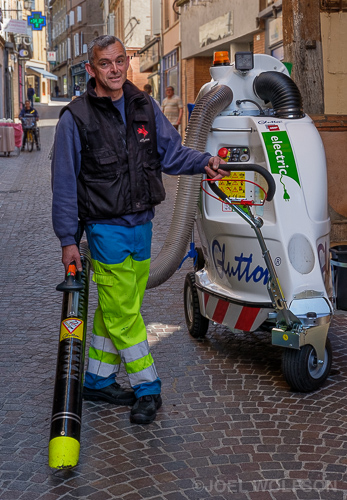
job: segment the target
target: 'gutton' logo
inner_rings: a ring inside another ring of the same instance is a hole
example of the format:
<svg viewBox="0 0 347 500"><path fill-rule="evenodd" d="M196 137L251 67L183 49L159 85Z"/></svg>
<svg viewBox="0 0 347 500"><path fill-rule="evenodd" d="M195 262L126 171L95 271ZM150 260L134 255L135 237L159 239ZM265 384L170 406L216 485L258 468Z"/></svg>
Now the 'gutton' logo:
<svg viewBox="0 0 347 500"><path fill-rule="evenodd" d="M244 278L247 284L251 280L255 283L260 282L262 279L265 286L269 279L269 274L268 270L263 268L259 265L252 270L251 269L253 254L251 254L247 257L242 253L238 256L233 256L238 266L234 267L229 261L226 260L225 251L225 244L221 247L220 243L215 239L212 244L212 256L215 267L221 279L225 275L228 277L234 276L239 282Z"/></svg>

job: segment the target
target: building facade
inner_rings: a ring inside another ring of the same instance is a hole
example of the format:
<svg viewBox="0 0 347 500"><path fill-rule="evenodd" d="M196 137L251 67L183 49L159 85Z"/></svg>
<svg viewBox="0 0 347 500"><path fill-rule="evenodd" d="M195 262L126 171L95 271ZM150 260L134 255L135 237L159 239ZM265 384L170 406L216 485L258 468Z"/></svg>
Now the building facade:
<svg viewBox="0 0 347 500"><path fill-rule="evenodd" d="M60 96L70 97L77 94L85 91L87 82L89 77L84 64L88 61L87 48L88 43L94 36L94 24L101 18L101 26L103 25L102 18L102 11L100 7L95 8L95 4L89 0L51 0L50 5L52 9L52 48L56 55L56 61L52 68L52 72L58 77L57 84Z"/></svg>
<svg viewBox="0 0 347 500"><path fill-rule="evenodd" d="M193 103L202 85L211 79L209 69L212 65L214 51L228 51L233 62L235 52L254 50L254 37L262 32L262 28L258 18L259 11L262 6L259 0L249 0L245 2L241 0L220 0L216 2L210 2L199 0L179 0L175 3L180 9L180 25L182 53L181 68L182 72L181 87L181 95L185 110L183 124L183 130L187 124L188 116L187 105ZM263 47L259 47L262 52Z"/></svg>
<svg viewBox="0 0 347 500"><path fill-rule="evenodd" d="M0 0L0 113L0 117L11 118L13 119L17 117L26 99L28 86L32 85L35 90L36 102L48 103L50 99L51 80L56 78L48 70L46 51L47 47L47 10L45 0Z"/></svg>
<svg viewBox="0 0 347 500"><path fill-rule="evenodd" d="M147 81L147 75L140 71L140 58L138 52L143 47L150 36L151 32L151 13L150 0L110 0L109 5L109 12L106 24L108 34L114 35L123 41L130 59L130 65L128 73L128 78L142 90Z"/></svg>
<svg viewBox="0 0 347 500"><path fill-rule="evenodd" d="M32 0L30 10L26 11L23 17L27 22L29 17L34 21L31 25L31 50L30 59L25 59L25 85L26 93L29 83L35 89L35 102L48 103L51 97L51 89L54 85L56 78L49 70L49 65L47 61L48 34L47 11L47 6L45 0Z"/></svg>

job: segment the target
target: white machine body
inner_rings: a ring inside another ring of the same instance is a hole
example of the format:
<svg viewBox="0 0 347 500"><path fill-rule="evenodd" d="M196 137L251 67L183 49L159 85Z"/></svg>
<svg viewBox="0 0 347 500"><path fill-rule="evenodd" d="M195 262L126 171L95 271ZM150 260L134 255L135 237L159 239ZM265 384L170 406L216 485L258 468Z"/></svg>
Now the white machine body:
<svg viewBox="0 0 347 500"><path fill-rule="evenodd" d="M296 119L275 117L271 108L258 98L253 89L253 83L256 76L265 71L276 71L288 74L286 67L279 61L267 55L254 55L254 68L247 72L240 72L232 65L211 68L212 81L206 85L206 92L216 83L226 85L232 89L234 96L232 103L214 121L205 149L215 156L224 147L228 152L227 158L229 162L260 165L272 173L276 183L276 192L273 201L253 207L252 211L264 221L262 233L270 252L288 307L305 324L306 317L328 318L332 315L329 257L329 244L330 222L328 214L326 158L321 138L313 122L307 115ZM269 274L256 236L251 226L228 206L202 191L197 223L206 266L195 274L201 313L208 318L236 330L255 331L267 320L275 319L276 314L268 292ZM266 183L258 173L244 172L240 166L240 172L231 174L228 183L220 182L219 186L232 198L259 201L263 192L255 184L261 185L266 191ZM263 108L262 114L253 102L235 104L237 100L250 99Z"/></svg>

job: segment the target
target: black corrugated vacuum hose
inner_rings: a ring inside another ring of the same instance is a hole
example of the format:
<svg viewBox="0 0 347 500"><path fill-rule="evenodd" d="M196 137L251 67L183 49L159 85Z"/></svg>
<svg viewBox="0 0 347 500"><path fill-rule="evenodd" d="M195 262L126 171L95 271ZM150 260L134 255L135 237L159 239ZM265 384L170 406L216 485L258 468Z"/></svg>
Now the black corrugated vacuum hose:
<svg viewBox="0 0 347 500"><path fill-rule="evenodd" d="M288 76L282 73L275 71L262 72L254 79L253 88L255 94L266 103L271 102L275 116L285 118L295 119L304 117L305 116L302 109L302 100L300 92L294 81Z"/></svg>

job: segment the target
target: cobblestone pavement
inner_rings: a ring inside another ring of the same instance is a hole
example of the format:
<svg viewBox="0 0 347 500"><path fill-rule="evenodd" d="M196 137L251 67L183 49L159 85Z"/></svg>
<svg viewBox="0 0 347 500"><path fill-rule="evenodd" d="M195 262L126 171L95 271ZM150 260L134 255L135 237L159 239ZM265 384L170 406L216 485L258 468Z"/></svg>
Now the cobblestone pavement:
<svg viewBox="0 0 347 500"><path fill-rule="evenodd" d="M47 463L49 433L61 308L61 296L54 289L63 276L59 246L51 228L50 205L50 170L47 155L52 143L54 128L48 125L41 130L42 152L23 153L18 157L0 158L1 337L0 484L0 500L36 500L77 499L104 500L120 498L126 500L232 499L237 500L347 499L346 454L347 450L346 417L347 316L341 312L334 317L330 333L334 356L332 374L322 389L312 394L291 393L281 375L280 364L281 350L271 346L268 334L234 334L220 326L211 326L205 340L197 341L189 337L184 320L182 293L184 278L190 264L157 289L148 291L143 304L143 315L148 327L150 343L163 384L163 405L155 422L147 427L129 424L128 408L118 408L106 403L84 402L80 462L74 470L52 472ZM166 178L169 199L157 211L154 246L156 253L165 236L175 192L175 178ZM92 285L90 297L89 332L97 292ZM60 108L56 107L45 114L47 120L55 119Z"/></svg>

